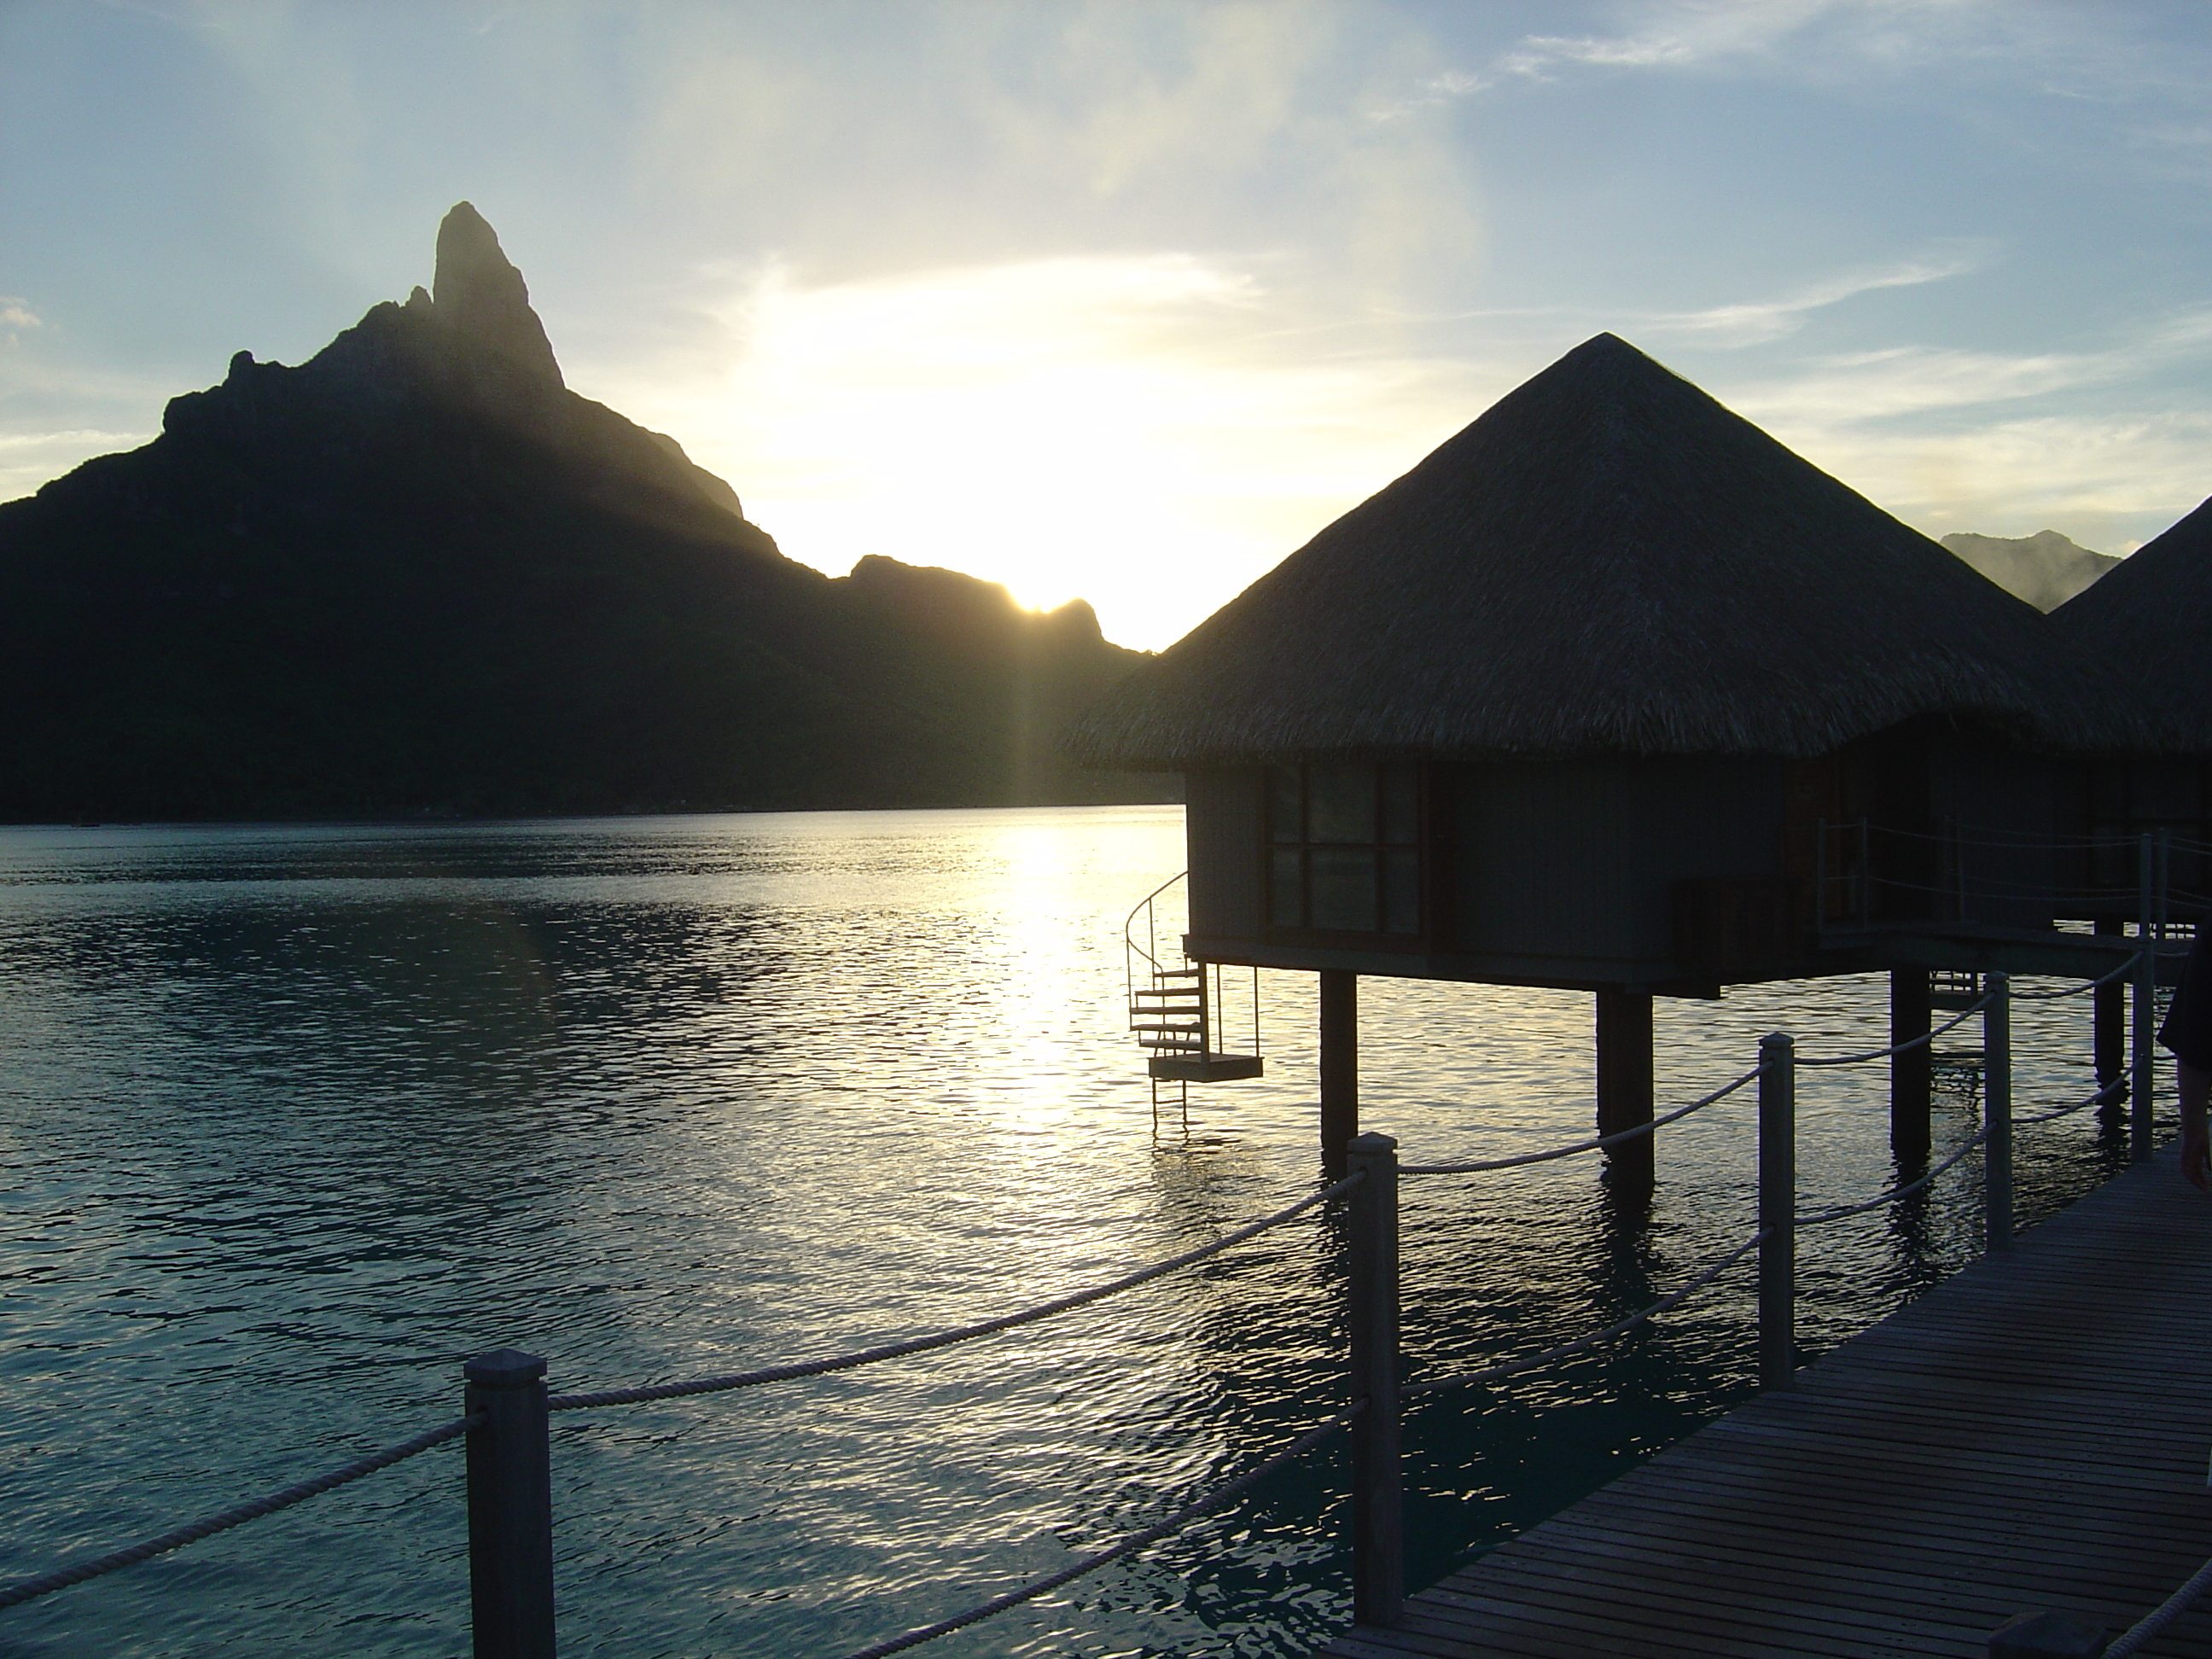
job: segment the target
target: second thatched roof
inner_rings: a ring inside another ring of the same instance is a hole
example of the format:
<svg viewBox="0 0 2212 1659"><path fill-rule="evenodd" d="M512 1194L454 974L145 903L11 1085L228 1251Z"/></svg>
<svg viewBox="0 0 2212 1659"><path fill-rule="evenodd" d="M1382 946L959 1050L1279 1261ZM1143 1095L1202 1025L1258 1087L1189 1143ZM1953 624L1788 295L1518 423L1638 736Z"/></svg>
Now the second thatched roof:
<svg viewBox="0 0 2212 1659"><path fill-rule="evenodd" d="M2182 752L2212 753L2212 501L2207 501L2051 614L2052 623L2076 649L2108 665L2133 688L2140 701L2155 711L2168 730L2163 747Z"/></svg>
<svg viewBox="0 0 2212 1659"><path fill-rule="evenodd" d="M1946 715L1998 726L2035 745L2096 749L2131 747L2140 726L2123 687L2069 651L2041 615L1626 343L1607 333L1587 342L1507 396L1407 474L1333 524L1140 672L1079 724L1073 743L1093 765L1153 769L1245 763L1297 755L1478 757L1584 754L1812 756L1917 715Z"/></svg>

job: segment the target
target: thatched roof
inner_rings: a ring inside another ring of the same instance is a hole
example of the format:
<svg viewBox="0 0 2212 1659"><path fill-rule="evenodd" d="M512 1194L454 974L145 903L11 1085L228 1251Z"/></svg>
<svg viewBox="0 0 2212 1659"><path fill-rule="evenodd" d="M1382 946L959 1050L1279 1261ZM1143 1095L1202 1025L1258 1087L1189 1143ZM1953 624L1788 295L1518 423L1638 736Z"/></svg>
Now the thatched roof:
<svg viewBox="0 0 2212 1659"><path fill-rule="evenodd" d="M2212 501L2206 501L2051 614L2053 624L2078 650L2110 665L2171 728L2164 746L2186 752L2212 751Z"/></svg>
<svg viewBox="0 0 2212 1659"><path fill-rule="evenodd" d="M1340 519L1139 673L1079 724L1072 742L1091 764L1152 769L1243 763L1296 755L1474 757L1603 753L1812 756L1911 717L1936 714L1996 725L2032 744L2109 746L2132 720L2122 690L2064 648L2044 617L1615 336L1590 339L1512 392L1401 478Z"/></svg>

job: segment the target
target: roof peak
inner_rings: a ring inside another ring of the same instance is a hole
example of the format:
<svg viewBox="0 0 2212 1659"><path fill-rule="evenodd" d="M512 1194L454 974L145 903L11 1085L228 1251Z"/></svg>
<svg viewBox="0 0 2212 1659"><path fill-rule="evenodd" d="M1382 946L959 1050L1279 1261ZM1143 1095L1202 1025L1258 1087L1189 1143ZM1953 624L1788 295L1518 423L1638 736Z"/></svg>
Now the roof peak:
<svg viewBox="0 0 2212 1659"><path fill-rule="evenodd" d="M1081 740L1100 763L1176 766L1294 753L1559 754L1597 752L1811 755L1922 714L1996 720L2057 742L2086 734L2108 688L2072 671L2068 655L2030 608L1618 336L1598 334L1508 393L1396 481L1334 522L1168 652L1090 720Z"/></svg>

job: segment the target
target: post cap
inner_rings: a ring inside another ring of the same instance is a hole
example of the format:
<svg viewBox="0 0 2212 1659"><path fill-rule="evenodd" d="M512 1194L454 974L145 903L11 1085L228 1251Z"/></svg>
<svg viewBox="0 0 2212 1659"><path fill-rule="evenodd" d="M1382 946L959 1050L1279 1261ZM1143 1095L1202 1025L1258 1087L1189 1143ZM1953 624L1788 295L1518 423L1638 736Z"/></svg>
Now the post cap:
<svg viewBox="0 0 2212 1659"><path fill-rule="evenodd" d="M2108 1643L2103 1629L2046 1610L2014 1615L1990 1636L1987 1649L1988 1659L2094 1659L2105 1652Z"/></svg>
<svg viewBox="0 0 2212 1659"><path fill-rule="evenodd" d="M1395 1138L1377 1133L1369 1132L1354 1138L1347 1143L1347 1152L1354 1155L1377 1156L1395 1151L1400 1144Z"/></svg>
<svg viewBox="0 0 2212 1659"><path fill-rule="evenodd" d="M464 1364L464 1376L471 1384L495 1389L520 1387L543 1377L548 1370L545 1358L512 1349L501 1349L471 1358Z"/></svg>
<svg viewBox="0 0 2212 1659"><path fill-rule="evenodd" d="M1761 1047L1775 1044L1794 1046L1794 1036L1787 1031L1773 1031L1760 1038Z"/></svg>

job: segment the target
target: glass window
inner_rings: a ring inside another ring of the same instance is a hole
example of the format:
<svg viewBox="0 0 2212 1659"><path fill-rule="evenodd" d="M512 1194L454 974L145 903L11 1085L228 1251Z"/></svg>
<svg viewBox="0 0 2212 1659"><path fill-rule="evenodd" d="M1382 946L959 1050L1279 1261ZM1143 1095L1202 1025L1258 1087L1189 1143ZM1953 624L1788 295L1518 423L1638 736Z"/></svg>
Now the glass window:
<svg viewBox="0 0 2212 1659"><path fill-rule="evenodd" d="M1267 792L1268 853L1267 907L1270 925L1287 929L1363 934L1418 935L1423 931L1421 769L1409 764L1317 763L1268 769Z"/></svg>
<svg viewBox="0 0 2212 1659"><path fill-rule="evenodd" d="M1370 849L1317 845L1310 851L1310 925L1319 930L1373 932L1377 930L1376 855Z"/></svg>
<svg viewBox="0 0 2212 1659"><path fill-rule="evenodd" d="M1419 843L1420 825L1419 778L1418 769L1409 764L1394 764L1382 768L1382 831L1379 838L1384 844L1410 848Z"/></svg>
<svg viewBox="0 0 2212 1659"><path fill-rule="evenodd" d="M1279 766L1267 769L1267 815L1270 841L1276 842L1299 842L1304 841L1302 769L1295 766Z"/></svg>
<svg viewBox="0 0 2212 1659"><path fill-rule="evenodd" d="M1315 843L1373 844L1376 838L1376 768L1368 765L1310 765L1307 769L1307 838Z"/></svg>
<svg viewBox="0 0 2212 1659"><path fill-rule="evenodd" d="M1417 933L1420 932L1419 861L1417 848L1387 848L1382 854L1382 932L1392 933Z"/></svg>
<svg viewBox="0 0 2212 1659"><path fill-rule="evenodd" d="M1275 847L1270 852L1269 917L1274 926L1303 928L1305 925L1304 897L1304 854L1297 847Z"/></svg>

